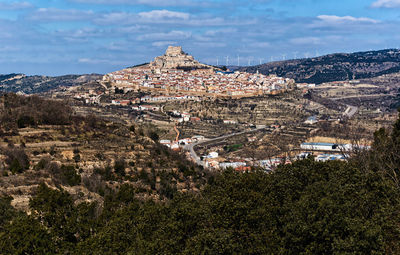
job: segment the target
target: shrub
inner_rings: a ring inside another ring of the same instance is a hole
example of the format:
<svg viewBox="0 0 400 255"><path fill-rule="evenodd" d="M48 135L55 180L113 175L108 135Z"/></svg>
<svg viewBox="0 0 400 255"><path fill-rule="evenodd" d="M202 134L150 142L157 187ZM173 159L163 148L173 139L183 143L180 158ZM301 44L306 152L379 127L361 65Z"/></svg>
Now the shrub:
<svg viewBox="0 0 400 255"><path fill-rule="evenodd" d="M60 171L61 169L60 177L61 181L65 184L67 184L71 186L75 186L80 184L81 182L81 177L80 175L76 173L75 167L71 165L65 166L67 165L62 165Z"/></svg>
<svg viewBox="0 0 400 255"><path fill-rule="evenodd" d="M80 161L81 158L79 152L77 155L76 153L73 157L73 158L76 163Z"/></svg>
<svg viewBox="0 0 400 255"><path fill-rule="evenodd" d="M36 170L40 170L44 169L49 165L50 161L50 159L46 157L42 158L35 166L34 169Z"/></svg>
<svg viewBox="0 0 400 255"><path fill-rule="evenodd" d="M116 161L115 159L114 167L115 173L121 176L125 176L125 166L126 168L125 160L121 159L117 159Z"/></svg>
<svg viewBox="0 0 400 255"><path fill-rule="evenodd" d="M148 135L149 139L150 138L155 142L157 142L159 139L159 134L158 136L157 132L153 131L150 131Z"/></svg>
<svg viewBox="0 0 400 255"><path fill-rule="evenodd" d="M32 116L28 116L24 115L20 117L19 117L17 121L17 124L18 128L24 128L29 126L33 126L35 125L35 121L33 117Z"/></svg>
<svg viewBox="0 0 400 255"><path fill-rule="evenodd" d="M3 153L6 155L6 162L9 166L12 173L21 173L25 170L29 168L29 158L23 149L13 148L9 149L5 149L7 150Z"/></svg>

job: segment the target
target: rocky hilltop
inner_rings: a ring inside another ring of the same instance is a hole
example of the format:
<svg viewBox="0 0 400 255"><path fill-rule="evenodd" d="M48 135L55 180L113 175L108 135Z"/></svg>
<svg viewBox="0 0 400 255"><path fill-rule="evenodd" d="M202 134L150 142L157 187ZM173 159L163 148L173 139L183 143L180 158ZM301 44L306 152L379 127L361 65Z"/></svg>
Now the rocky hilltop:
<svg viewBox="0 0 400 255"><path fill-rule="evenodd" d="M156 57L150 64L150 68L155 69L191 69L210 68L210 66L202 64L195 60L193 56L189 55L183 51L181 46L169 46L166 51L164 55Z"/></svg>
<svg viewBox="0 0 400 255"><path fill-rule="evenodd" d="M298 82L314 83L318 84L326 82L356 79L371 78L386 74L396 73L400 71L400 51L396 49L389 49L385 50L350 53L343 53L331 54L314 58L299 59L274 62L248 67L244 67L239 70L254 73L258 71L263 74L267 75L272 74L287 78L291 78Z"/></svg>

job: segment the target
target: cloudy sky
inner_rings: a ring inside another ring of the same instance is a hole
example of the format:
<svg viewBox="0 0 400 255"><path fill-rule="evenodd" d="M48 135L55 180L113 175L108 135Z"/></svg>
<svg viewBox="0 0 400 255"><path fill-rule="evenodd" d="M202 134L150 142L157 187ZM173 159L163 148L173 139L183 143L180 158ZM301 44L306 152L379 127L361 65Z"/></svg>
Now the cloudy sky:
<svg viewBox="0 0 400 255"><path fill-rule="evenodd" d="M58 75L72 73L106 73L133 65L151 61L155 56L162 55L168 45L182 45L185 51L204 63L213 64L226 64L228 55L230 64L252 65L268 61L319 55L337 52L349 52L400 47L400 0L228 0L53 0L32 0L18 1L0 0L0 74L15 72L31 74Z"/></svg>

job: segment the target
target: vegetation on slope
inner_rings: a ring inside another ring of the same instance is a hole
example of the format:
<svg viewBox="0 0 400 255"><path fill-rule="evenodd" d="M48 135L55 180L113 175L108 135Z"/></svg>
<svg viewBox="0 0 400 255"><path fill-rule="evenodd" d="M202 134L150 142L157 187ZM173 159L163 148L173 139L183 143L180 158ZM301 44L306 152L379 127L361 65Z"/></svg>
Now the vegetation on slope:
<svg viewBox="0 0 400 255"><path fill-rule="evenodd" d="M370 152L362 153L348 162L333 162L321 163L308 159L280 167L271 174L260 171L240 173L229 170L208 177L206 186L197 192L181 192L173 189L168 199L140 199L134 195L141 191L129 182L109 191L104 198L104 203L100 206L95 202L77 202L65 189L39 185L29 203L31 215L16 211L10 205L10 197L0 198L0 250L5 254L176 254L398 254L400 235L400 191L397 178L400 165L400 118L395 124L392 131L380 130L376 132L374 145Z"/></svg>
<svg viewBox="0 0 400 255"><path fill-rule="evenodd" d="M29 210L27 199L33 194L40 183L45 182L49 187L66 189L79 202L97 202L101 208L107 194L111 193L124 183L132 185L136 191L135 195L138 199L151 198L162 200L172 198L176 190L198 190L204 185L208 172L188 161L185 156L170 150L166 147L159 144L157 130L151 126L127 125L103 120L92 115L86 116L77 116L71 107L60 101L46 100L36 96L23 97L12 94L5 94L0 99L0 175L0 194L11 195L18 203L18 207L25 210Z"/></svg>

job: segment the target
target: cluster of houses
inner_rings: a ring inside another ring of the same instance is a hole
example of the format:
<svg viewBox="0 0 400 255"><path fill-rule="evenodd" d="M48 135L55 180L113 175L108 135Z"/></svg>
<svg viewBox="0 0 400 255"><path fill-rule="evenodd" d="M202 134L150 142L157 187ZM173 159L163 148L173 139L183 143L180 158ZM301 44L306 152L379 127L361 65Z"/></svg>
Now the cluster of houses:
<svg viewBox="0 0 400 255"><path fill-rule="evenodd" d="M159 96L145 96L141 98L140 99L141 102L148 102L155 103L159 102L176 101L183 101L187 100L200 101L201 99L202 98L192 95L179 95L173 96L161 95Z"/></svg>
<svg viewBox="0 0 400 255"><path fill-rule="evenodd" d="M294 158L292 159L278 157L262 160L253 161L249 159L244 159L228 162L220 162L217 152L211 152L207 155L202 157L205 162L205 166L217 169L221 169L232 168L238 171L247 171L251 169L251 167L261 167L267 171L271 171L281 164L291 164L293 160L299 160L304 159L314 154L314 160L318 162L324 162L334 160L344 161L348 159L349 153L355 150L366 150L370 149L370 146L364 145L341 144L327 143L302 143L300 147L303 151Z"/></svg>
<svg viewBox="0 0 400 255"><path fill-rule="evenodd" d="M100 98L103 94L103 93L99 91L89 90L89 91L82 93L77 93L73 95L73 98L79 100L80 100L87 104L100 104Z"/></svg>
<svg viewBox="0 0 400 255"><path fill-rule="evenodd" d="M125 91L144 89L152 89L158 91L179 92L185 95L198 93L202 95L227 96L251 96L263 94L276 94L293 88L295 83L293 79L283 78L272 75L266 76L258 73L254 74L242 72L216 72L211 69L199 69L190 71L186 71L177 69L167 69L160 72L155 72L147 66L130 68L107 74L103 77L103 81L110 82L115 86ZM161 98L157 100L166 100L166 98Z"/></svg>
<svg viewBox="0 0 400 255"><path fill-rule="evenodd" d="M174 141L169 140L165 139L164 140L160 140L159 143L172 149L172 150L179 151L186 145L196 142L204 140L206 138L203 136L197 135L190 138L185 138Z"/></svg>
<svg viewBox="0 0 400 255"><path fill-rule="evenodd" d="M155 96L147 95L139 98L135 98L131 100L125 99L115 99L111 101L111 105L124 106L139 104L144 103L158 103L170 101L181 101L190 100L199 101L202 99L201 98L191 95L183 95L171 96L163 95Z"/></svg>
<svg viewBox="0 0 400 255"><path fill-rule="evenodd" d="M366 145L345 144L325 143L320 143L313 142L309 143L302 143L300 146L301 149L307 151L321 151L338 152L342 153L343 152L351 152L357 150L366 150L370 149L370 146Z"/></svg>

